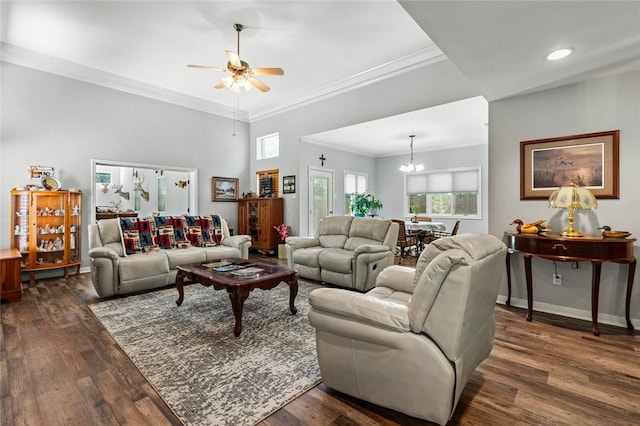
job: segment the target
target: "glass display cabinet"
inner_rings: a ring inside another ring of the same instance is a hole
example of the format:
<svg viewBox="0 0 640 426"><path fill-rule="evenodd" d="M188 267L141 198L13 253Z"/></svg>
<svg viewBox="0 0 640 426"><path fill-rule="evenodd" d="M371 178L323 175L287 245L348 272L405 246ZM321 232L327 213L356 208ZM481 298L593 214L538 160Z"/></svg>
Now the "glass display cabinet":
<svg viewBox="0 0 640 426"><path fill-rule="evenodd" d="M81 191L37 191L13 190L11 194L11 247L19 250L22 257L20 261L21 271L30 273L30 283L35 282L35 272L43 270L58 269L64 269L64 275L68 278L68 269L74 266L78 274L81 262L82 197Z"/></svg>

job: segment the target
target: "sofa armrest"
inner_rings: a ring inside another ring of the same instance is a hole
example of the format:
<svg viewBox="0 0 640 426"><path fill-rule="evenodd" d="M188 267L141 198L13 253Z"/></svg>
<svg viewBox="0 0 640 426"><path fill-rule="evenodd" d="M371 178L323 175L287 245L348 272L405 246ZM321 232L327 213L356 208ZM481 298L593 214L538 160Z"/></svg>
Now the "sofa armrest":
<svg viewBox="0 0 640 426"><path fill-rule="evenodd" d="M389 247L385 245L379 245L365 244L357 247L354 251L354 255L356 255L356 256L361 253L376 253L389 252L391 251Z"/></svg>
<svg viewBox="0 0 640 426"><path fill-rule="evenodd" d="M118 265L120 257L115 250L108 247L96 247L88 250L91 272L91 280L97 294L101 297L107 297L112 296L118 293L119 281Z"/></svg>
<svg viewBox="0 0 640 426"><path fill-rule="evenodd" d="M116 251L108 247L96 247L89 250L88 253L90 258L107 258L117 262L120 257Z"/></svg>
<svg viewBox="0 0 640 426"><path fill-rule="evenodd" d="M244 259L248 259L249 255L249 249L251 246L251 237L248 235L236 235L227 237L222 240L222 245L237 248L241 253L240 257Z"/></svg>
<svg viewBox="0 0 640 426"><path fill-rule="evenodd" d="M318 238L310 237L290 236L285 239L285 244L289 246L292 251L302 248L320 246L320 242Z"/></svg>
<svg viewBox="0 0 640 426"><path fill-rule="evenodd" d="M413 268L397 265L393 265L386 268L378 275L375 286L378 287L384 287L403 292L412 294L414 289L414 277L415 271Z"/></svg>
<svg viewBox="0 0 640 426"><path fill-rule="evenodd" d="M247 242L251 242L251 237L248 235L233 235L235 236L230 236L223 239L222 241L222 245L238 248L239 248L243 245L242 244Z"/></svg>
<svg viewBox="0 0 640 426"><path fill-rule="evenodd" d="M335 316L376 327L402 332L410 332L408 312L408 306L384 297L374 296L341 289L321 288L311 292L309 298L311 309L331 316Z"/></svg>

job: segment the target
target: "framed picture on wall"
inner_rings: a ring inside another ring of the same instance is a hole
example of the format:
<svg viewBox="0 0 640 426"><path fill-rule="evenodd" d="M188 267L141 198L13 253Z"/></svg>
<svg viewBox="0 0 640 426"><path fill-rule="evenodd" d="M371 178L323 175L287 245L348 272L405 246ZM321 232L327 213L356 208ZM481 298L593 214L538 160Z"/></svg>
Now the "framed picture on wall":
<svg viewBox="0 0 640 426"><path fill-rule="evenodd" d="M238 201L238 186L239 178L212 177L212 201Z"/></svg>
<svg viewBox="0 0 640 426"><path fill-rule="evenodd" d="M296 185L295 179L295 175L291 175L289 176L283 176L283 192L284 194L291 193L295 193L296 191L295 185Z"/></svg>
<svg viewBox="0 0 640 426"><path fill-rule="evenodd" d="M619 199L619 130L610 131L527 141L520 142L520 160L521 200L530 199L547 199L556 188L574 183L580 186L586 186L598 199Z"/></svg>

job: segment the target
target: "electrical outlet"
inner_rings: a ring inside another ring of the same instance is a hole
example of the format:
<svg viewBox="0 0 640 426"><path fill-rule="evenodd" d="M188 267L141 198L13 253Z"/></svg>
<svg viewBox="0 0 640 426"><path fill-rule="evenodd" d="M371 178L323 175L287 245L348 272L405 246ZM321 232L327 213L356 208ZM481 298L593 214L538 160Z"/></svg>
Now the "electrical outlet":
<svg viewBox="0 0 640 426"><path fill-rule="evenodd" d="M561 285L562 283L562 278L560 274L553 274L552 277L552 283L555 285Z"/></svg>

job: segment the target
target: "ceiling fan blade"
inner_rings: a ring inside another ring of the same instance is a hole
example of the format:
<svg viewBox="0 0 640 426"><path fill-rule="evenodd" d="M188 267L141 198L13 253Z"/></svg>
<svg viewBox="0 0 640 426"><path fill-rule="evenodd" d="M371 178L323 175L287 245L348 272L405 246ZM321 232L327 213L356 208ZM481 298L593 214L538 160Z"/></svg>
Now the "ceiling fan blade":
<svg viewBox="0 0 640 426"><path fill-rule="evenodd" d="M280 68L253 68L252 71L255 75L284 75L284 70Z"/></svg>
<svg viewBox="0 0 640 426"><path fill-rule="evenodd" d="M234 67L238 69L242 69L242 65L239 57L237 53L230 51L226 50L225 53L227 57L230 64Z"/></svg>
<svg viewBox="0 0 640 426"><path fill-rule="evenodd" d="M224 68L216 67L199 65L189 64L188 63L187 67L203 69L207 69L217 71L228 71Z"/></svg>
<svg viewBox="0 0 640 426"><path fill-rule="evenodd" d="M221 81L215 85L214 88L219 89L221 89L225 87L225 85L223 81Z"/></svg>
<svg viewBox="0 0 640 426"><path fill-rule="evenodd" d="M270 87L256 79L252 77L247 80L248 82L258 89L263 92L266 92L270 90Z"/></svg>

